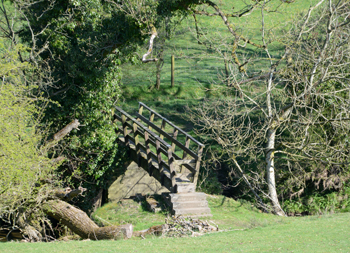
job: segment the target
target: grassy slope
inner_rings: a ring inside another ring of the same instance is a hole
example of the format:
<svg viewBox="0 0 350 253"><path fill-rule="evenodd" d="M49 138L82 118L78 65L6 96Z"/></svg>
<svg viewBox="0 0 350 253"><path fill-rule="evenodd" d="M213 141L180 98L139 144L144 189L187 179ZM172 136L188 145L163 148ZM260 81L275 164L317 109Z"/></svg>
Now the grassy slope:
<svg viewBox="0 0 350 253"><path fill-rule="evenodd" d="M221 92L215 89L223 85L218 76L223 75L224 67L222 56L213 50L197 43L192 16L188 16L177 28L177 33L171 40L166 43L165 54L164 58L165 62L162 71L161 78L162 82L160 91L148 89L155 84L155 64L153 63L134 65L127 64L122 67L123 73L123 83L122 87L123 93L122 99L120 103L123 108L128 111L134 111L137 106L137 102L141 101L152 107L159 112L169 117L180 126L185 128L188 127L181 118L182 109L184 104L195 104L203 97L220 98ZM294 18L299 11L306 10L314 0L297 0L292 4L282 5L278 12L265 13L266 27L269 29L277 26L283 27L284 23ZM235 26L239 27L243 35L257 43L261 44L261 19L259 11L248 16L238 19L229 19ZM220 38L220 41L226 41L232 44L232 38L222 20L218 17L202 17L198 16L199 25L203 28L206 33L206 37ZM232 1L217 1L220 7L228 12L232 12L232 6L236 6L234 10L239 10L243 5L243 1L237 0L232 5ZM172 54L176 56L175 69L175 87L170 87L170 59ZM277 57L280 53L281 45L272 44L271 51ZM256 62L253 67L258 70L264 67L262 62ZM249 46L240 53L252 54L252 50ZM220 49L229 53L230 48L225 49L221 46L217 44ZM146 44L143 50L140 54L146 52ZM273 10L273 5L269 10Z"/></svg>
<svg viewBox="0 0 350 253"><path fill-rule="evenodd" d="M298 218L280 218L270 215L258 213L244 207L240 207L238 202L234 202L226 203L217 210L212 206L222 202L222 198L218 198L214 201L210 200L213 210L214 215L213 220L220 221L225 224L218 227L229 229L221 232L212 233L200 237L190 238L164 238L150 237L143 240L138 238L122 241L78 241L43 243L34 243L30 244L13 242L9 243L1 243L0 248L1 252L110 252L227 252L275 252L279 251L284 252L349 252L350 248L350 213L338 214L319 216L313 216ZM228 209L226 213L223 209ZM225 220L225 216L230 219ZM233 215L237 217L232 219Z"/></svg>

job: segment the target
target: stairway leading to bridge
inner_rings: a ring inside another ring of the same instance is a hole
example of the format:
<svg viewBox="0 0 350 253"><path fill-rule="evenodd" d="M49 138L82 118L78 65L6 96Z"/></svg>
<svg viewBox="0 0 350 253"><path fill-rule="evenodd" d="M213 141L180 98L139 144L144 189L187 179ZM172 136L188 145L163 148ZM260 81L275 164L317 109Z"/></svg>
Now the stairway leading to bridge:
<svg viewBox="0 0 350 253"><path fill-rule="evenodd" d="M119 140L129 148L129 152L131 159L137 163L139 167L147 171L150 175L156 179L171 192L164 198L171 208L174 215L197 216L211 216L210 210L207 203L205 194L200 192L196 192L196 187L202 154L204 145L182 130L165 118L144 104L140 102L138 111L135 116L131 116L119 107L116 107L115 120L118 126Z"/></svg>

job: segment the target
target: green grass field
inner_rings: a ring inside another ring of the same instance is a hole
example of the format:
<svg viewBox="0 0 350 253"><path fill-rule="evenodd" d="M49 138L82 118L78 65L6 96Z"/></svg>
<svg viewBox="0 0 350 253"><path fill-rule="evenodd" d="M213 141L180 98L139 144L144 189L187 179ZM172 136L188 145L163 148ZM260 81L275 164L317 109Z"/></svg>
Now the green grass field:
<svg viewBox="0 0 350 253"><path fill-rule="evenodd" d="M216 252L350 252L350 213L334 214L327 214L320 216L295 217L283 218L259 212L248 203L242 203L220 196L210 196L208 200L214 217L208 219L218 224L220 231L197 237L171 238L150 236L145 239L137 238L118 241L62 241L47 243L24 243L12 242L0 244L0 252L7 252L96 252ZM118 218L126 216L126 212L130 214L126 222L134 222L137 229L143 229L145 225L155 225L163 219L162 214L153 214L140 209L137 213L135 208L124 205L124 209L114 213L109 219L109 223L124 223ZM111 213L105 209L97 213L107 219ZM118 208L114 203L114 207L109 209Z"/></svg>
<svg viewBox="0 0 350 253"><path fill-rule="evenodd" d="M221 18L215 17L197 16L198 22L203 34L202 39L213 42L213 47L198 44L196 38L195 27L192 16L188 16L181 24L177 26L175 35L165 44L164 65L162 69L160 90L150 89L156 83L156 68L155 63L139 64L135 65L127 64L122 66L123 77L122 89L123 93L119 104L127 111L134 111L137 106L137 102L141 101L167 116L176 115L183 112L183 104L196 105L202 98L219 98L223 96L222 89L225 85L219 78L224 75L224 62L222 56L223 51L229 54L232 49L232 36L228 31ZM317 2L314 0L297 0L293 3L279 6L280 2L276 1L273 5L269 5L268 11L265 15L265 26L269 30L271 38L277 35L281 35L290 26L290 22L301 12L305 12L311 4ZM230 18L230 21L241 34L255 42L261 44L261 13L257 11L248 16L237 19ZM243 0L233 2L229 1L216 1L221 8L229 13L233 12L232 5L236 12L244 6ZM276 42L271 44L269 48L273 56L279 57L284 46ZM175 87L171 87L170 81L171 55L175 55ZM237 52L248 57L262 52L256 52L249 45L245 48L240 48ZM259 60L252 64L252 70L257 71L266 68L265 60ZM179 117L174 117L174 121L181 126L186 127ZM147 49L147 43L137 54L142 55ZM219 50L214 50L215 46Z"/></svg>

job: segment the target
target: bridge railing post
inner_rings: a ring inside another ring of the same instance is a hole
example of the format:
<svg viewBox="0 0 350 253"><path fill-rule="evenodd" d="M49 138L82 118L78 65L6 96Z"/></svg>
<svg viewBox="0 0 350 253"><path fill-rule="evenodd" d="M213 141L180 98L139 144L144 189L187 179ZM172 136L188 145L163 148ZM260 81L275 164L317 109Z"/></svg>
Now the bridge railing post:
<svg viewBox="0 0 350 253"><path fill-rule="evenodd" d="M173 150L171 146L169 146L168 149L167 154L168 152L168 161L170 172L171 182L172 188L172 192L174 192L175 191L176 177L177 172L176 171L174 159L173 154L172 156Z"/></svg>
<svg viewBox="0 0 350 253"><path fill-rule="evenodd" d="M164 131L166 123L164 119L162 119L161 127L161 131L162 129ZM164 139L164 135L162 134L159 135L161 139Z"/></svg>
<svg viewBox="0 0 350 253"><path fill-rule="evenodd" d="M191 141L189 137L187 135L186 137L185 146L188 150L189 149L190 141ZM183 155L182 159L185 160L187 157L187 153L184 149L183 151ZM180 173L184 173L186 169L185 166L182 165L181 168Z"/></svg>
<svg viewBox="0 0 350 253"><path fill-rule="evenodd" d="M173 133L173 138L176 140L177 139L178 131L176 128L174 128ZM176 145L173 141L172 143L171 146L172 144L172 149L175 154L175 151Z"/></svg>
<svg viewBox="0 0 350 253"><path fill-rule="evenodd" d="M152 112L150 112L149 122L150 121L152 123L153 123L155 114ZM149 124L148 127L151 132L152 130L152 128Z"/></svg>
<svg viewBox="0 0 350 253"><path fill-rule="evenodd" d="M144 134L145 136L145 140L146 150L147 160L149 176L152 176L152 159L150 146L150 142L149 135L147 131L146 130Z"/></svg>
<svg viewBox="0 0 350 253"><path fill-rule="evenodd" d="M123 114L121 115L122 123L123 133L126 146L129 147L130 147L130 145L128 135L127 125L126 120L127 122L127 117Z"/></svg>
<svg viewBox="0 0 350 253"><path fill-rule="evenodd" d="M143 109L143 105L141 104L139 104L139 112L137 112L141 115L142 115Z"/></svg>
<svg viewBox="0 0 350 253"><path fill-rule="evenodd" d="M163 163L161 155L161 148L160 141L158 140L156 140L156 145L157 159L159 171L162 179L161 181L163 181L164 173ZM161 182L162 184L165 182Z"/></svg>
<svg viewBox="0 0 350 253"><path fill-rule="evenodd" d="M134 123L132 124L133 128L133 133L135 142L135 146L137 158L137 162L138 166L141 166L141 154L139 142L139 138L138 127L136 123Z"/></svg>
<svg viewBox="0 0 350 253"><path fill-rule="evenodd" d="M198 151L198 158L196 162L195 168L195 172L193 176L193 182L196 187L197 183L199 172L201 160L202 155L204 146L199 146Z"/></svg>

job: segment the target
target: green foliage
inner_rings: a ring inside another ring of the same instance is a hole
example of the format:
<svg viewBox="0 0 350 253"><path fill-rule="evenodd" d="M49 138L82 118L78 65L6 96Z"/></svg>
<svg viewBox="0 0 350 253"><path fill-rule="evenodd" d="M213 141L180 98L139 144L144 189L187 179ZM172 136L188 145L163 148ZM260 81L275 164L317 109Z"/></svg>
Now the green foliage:
<svg viewBox="0 0 350 253"><path fill-rule="evenodd" d="M335 191L327 193L323 193L316 192L312 194L308 194L300 198L296 199L287 200L283 202L283 207L286 212L290 215L297 215L302 214L313 215L337 212L350 212L350 187L347 185L339 191Z"/></svg>
<svg viewBox="0 0 350 253"><path fill-rule="evenodd" d="M47 157L45 153L41 152L40 148L44 133L39 131L40 119L43 108L37 107L37 101L41 99L40 97L32 97L32 92L35 87L25 83L23 71L30 71L32 67L27 63L20 62L19 57L19 53L26 52L27 48L20 44L12 48L5 45L4 40L0 39L0 76L1 80L0 87L0 127L1 131L0 140L0 218L6 219L20 208L28 207L28 203L36 204L36 199L44 196L54 184L50 187L37 188L39 180L53 180L53 171L55 167Z"/></svg>
<svg viewBox="0 0 350 253"><path fill-rule="evenodd" d="M199 174L197 186L197 191L201 191L206 193L209 194L219 195L223 193L222 181L221 183L218 178L219 176L217 171L209 165L205 164L203 165L201 169Z"/></svg>
<svg viewBox="0 0 350 253"><path fill-rule="evenodd" d="M36 60L40 62L40 67L51 72L54 84L43 88L50 99L58 103L50 105L45 111L44 124L50 124L52 133L57 132L74 119L78 119L81 124L80 130L74 130L71 135L60 143L50 155L54 157L58 155L66 156L67 162L60 167L59 173L68 185L74 187L82 183L85 187L89 188L88 200L101 188L106 187L110 175L117 168L119 161L122 157L122 153L117 155L118 149L113 118L114 106L120 95L119 86L121 76L119 68L121 61L126 60L142 38L140 31L142 24L137 23L134 19L118 9L114 9L112 4L103 1L93 0L69 1L61 0L54 3L47 1L37 2L29 6L23 6L23 3L14 1L22 7L29 20L30 28L28 27L21 34L23 40L32 45L32 31L37 34L35 41L37 48L46 48L50 50L43 50ZM87 203L85 210L91 204Z"/></svg>

